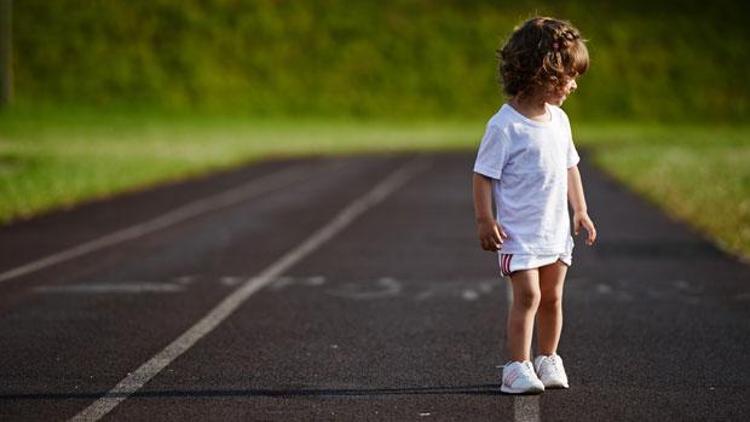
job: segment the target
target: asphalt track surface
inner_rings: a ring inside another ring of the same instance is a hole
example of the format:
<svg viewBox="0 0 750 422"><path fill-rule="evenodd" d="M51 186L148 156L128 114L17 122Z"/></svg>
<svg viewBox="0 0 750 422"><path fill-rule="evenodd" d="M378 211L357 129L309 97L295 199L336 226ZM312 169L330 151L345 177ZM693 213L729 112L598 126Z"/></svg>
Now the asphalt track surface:
<svg viewBox="0 0 750 422"><path fill-rule="evenodd" d="M578 238L564 293L565 320L559 352L564 359L572 387L567 390L550 390L539 396L512 396L499 393L500 366L505 362L504 333L508 285L499 275L495 256L480 249L475 235L470 190L473 153L321 158L269 162L98 201L0 228L0 420L232 420L749 420L750 267L724 254L683 225L672 220L583 161L581 166L590 212L599 229L598 243L591 249ZM212 325L195 326L243 288L253 287ZM169 347L187 333L196 334L177 352Z"/></svg>

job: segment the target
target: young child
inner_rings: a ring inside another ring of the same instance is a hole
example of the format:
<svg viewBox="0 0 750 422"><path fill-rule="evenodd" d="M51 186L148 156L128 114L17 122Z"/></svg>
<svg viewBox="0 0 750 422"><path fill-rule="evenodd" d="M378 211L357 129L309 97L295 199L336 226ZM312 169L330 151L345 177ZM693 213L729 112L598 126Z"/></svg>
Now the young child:
<svg viewBox="0 0 750 422"><path fill-rule="evenodd" d="M578 30L568 22L546 17L534 17L516 28L505 45L499 51L499 78L509 99L489 121L478 151L473 174L473 196L479 238L483 249L498 252L501 275L510 277L514 299L507 320L507 344L510 360L503 368L501 391L507 393L540 393L546 388L569 388L561 357L556 353L562 328L562 292L567 269L572 263L573 238L570 233L570 218L566 198L574 209L573 224L575 235L583 227L587 232L586 244L592 246L597 236L594 224L588 214L578 164L580 158L574 146L568 117L560 107L568 95L577 88L576 78L587 71L589 63L587 48ZM535 319L539 353L532 364L529 356ZM496 208L496 219L492 214L493 196Z"/></svg>

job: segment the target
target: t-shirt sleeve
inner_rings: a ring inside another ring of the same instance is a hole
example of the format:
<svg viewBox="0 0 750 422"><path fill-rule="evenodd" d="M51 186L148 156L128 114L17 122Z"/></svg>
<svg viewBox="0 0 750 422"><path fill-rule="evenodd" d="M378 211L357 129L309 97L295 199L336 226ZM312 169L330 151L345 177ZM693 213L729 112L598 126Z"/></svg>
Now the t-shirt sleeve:
<svg viewBox="0 0 750 422"><path fill-rule="evenodd" d="M497 127L493 125L488 125L480 144L473 171L493 179L500 180L503 168L507 160L508 150L509 147L507 139Z"/></svg>

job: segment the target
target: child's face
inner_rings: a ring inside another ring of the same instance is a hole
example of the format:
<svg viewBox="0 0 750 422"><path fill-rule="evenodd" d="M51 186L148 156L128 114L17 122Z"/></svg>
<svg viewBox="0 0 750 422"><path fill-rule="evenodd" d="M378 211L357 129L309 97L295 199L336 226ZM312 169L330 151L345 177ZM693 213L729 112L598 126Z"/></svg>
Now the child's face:
<svg viewBox="0 0 750 422"><path fill-rule="evenodd" d="M551 89L547 94L546 102L560 107L570 94L577 89L577 85L576 81L577 75L573 76L566 76L561 86L557 86Z"/></svg>

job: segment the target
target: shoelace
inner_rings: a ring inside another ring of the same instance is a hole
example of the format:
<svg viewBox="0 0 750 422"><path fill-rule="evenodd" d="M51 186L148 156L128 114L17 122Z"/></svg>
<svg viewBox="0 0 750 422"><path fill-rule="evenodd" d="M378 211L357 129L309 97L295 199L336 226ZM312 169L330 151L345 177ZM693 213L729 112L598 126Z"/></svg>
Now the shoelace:
<svg viewBox="0 0 750 422"><path fill-rule="evenodd" d="M558 369L558 360L553 357L548 357L548 361L549 360L551 361L551 365L556 369Z"/></svg>
<svg viewBox="0 0 750 422"><path fill-rule="evenodd" d="M542 358L548 362L550 362L545 372L551 372L557 374L560 372L560 368L558 365L558 360L551 356L547 356L549 357Z"/></svg>
<svg viewBox="0 0 750 422"><path fill-rule="evenodd" d="M523 362L517 370L517 371L520 375L513 377L513 381L515 381L521 374L527 377L529 377L536 374L534 371L534 366L530 363L532 362Z"/></svg>

